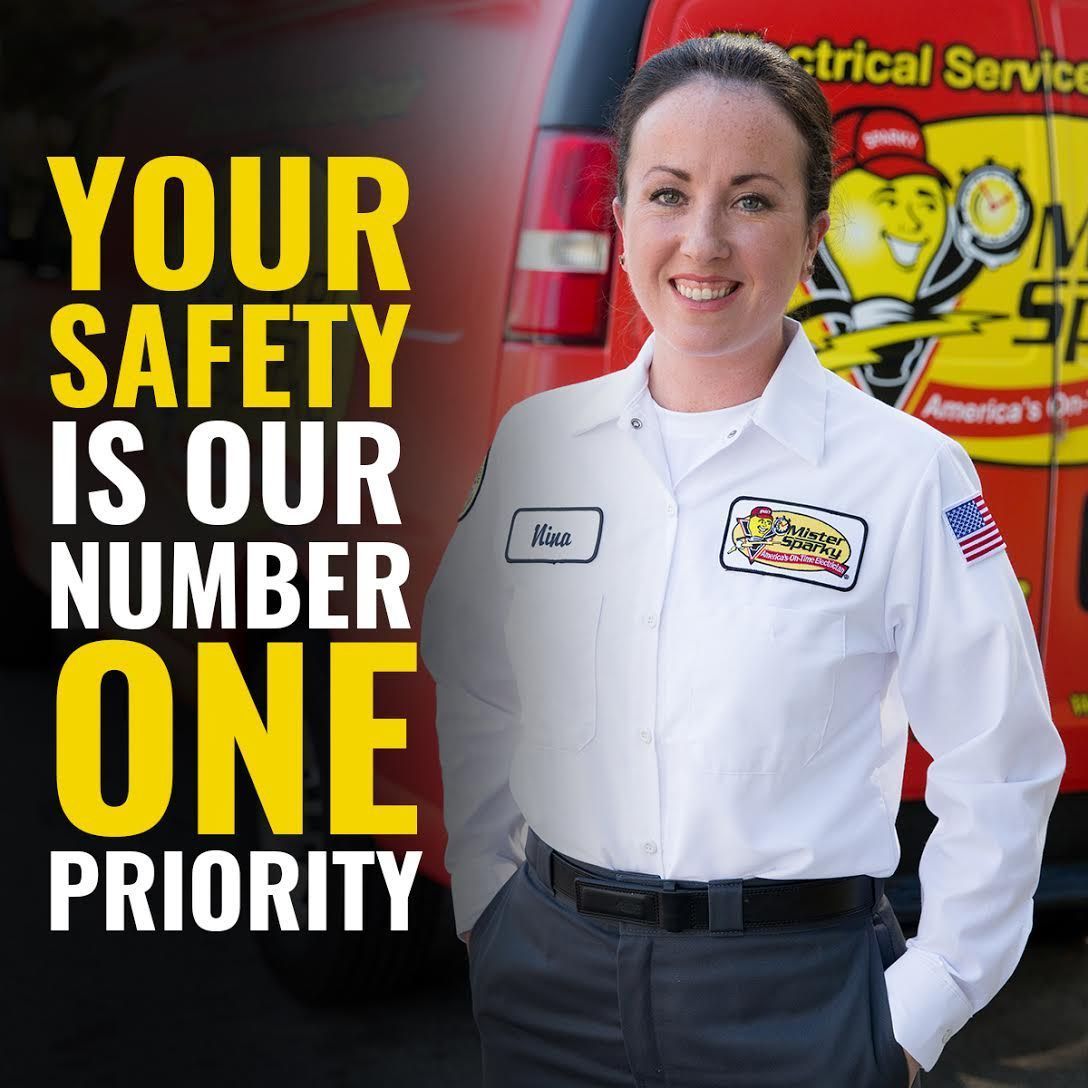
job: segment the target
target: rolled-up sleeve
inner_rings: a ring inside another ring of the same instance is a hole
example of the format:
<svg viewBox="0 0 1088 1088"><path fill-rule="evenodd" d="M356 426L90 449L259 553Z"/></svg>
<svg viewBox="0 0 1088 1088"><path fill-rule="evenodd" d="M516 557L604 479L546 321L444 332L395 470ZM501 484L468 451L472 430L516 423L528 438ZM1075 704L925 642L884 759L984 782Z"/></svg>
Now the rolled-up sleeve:
<svg viewBox="0 0 1088 1088"><path fill-rule="evenodd" d="M509 790L509 771L520 722L518 697L506 647L505 622L512 593L503 556L502 496L509 468L511 423L509 412L498 428L467 510L461 515L425 597L420 640L420 654L436 685L436 722L442 771L444 816L448 839L445 861L450 874L456 927L462 941L495 893L524 860L525 822Z"/></svg>
<svg viewBox="0 0 1088 1088"><path fill-rule="evenodd" d="M1016 968L1030 933L1046 828L1065 765L1064 747L1053 723L1035 636L1022 592L1003 544L969 561L946 513L982 493L979 477L967 453L953 440L943 439L921 477L904 519L889 575L885 610L888 638L895 648L900 693L912 730L931 757L924 801L938 820L920 859L922 906L917 935L885 973L895 1038L928 1072L950 1037L995 996Z"/></svg>

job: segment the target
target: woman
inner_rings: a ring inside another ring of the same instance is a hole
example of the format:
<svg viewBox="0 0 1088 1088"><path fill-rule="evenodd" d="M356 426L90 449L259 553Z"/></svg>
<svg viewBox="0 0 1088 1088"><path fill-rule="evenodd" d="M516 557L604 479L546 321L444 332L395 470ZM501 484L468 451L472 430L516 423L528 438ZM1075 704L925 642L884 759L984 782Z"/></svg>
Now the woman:
<svg viewBox="0 0 1088 1088"><path fill-rule="evenodd" d="M864 395L822 367L799 324L783 316L829 225L830 111L815 81L777 47L749 38L690 40L648 60L625 90L616 121L618 173L614 206L624 268L654 334L626 370L531 397L506 414L427 597L421 650L436 683L450 868L458 929L470 947L470 975L487 1085L907 1086L932 1067L949 1037L1007 981L1028 938L1045 824L1065 765L1024 600L967 454L937 431ZM882 887L900 860L895 832L908 720L931 756L926 802L939 818L920 865L924 903L917 937L907 945Z"/></svg>

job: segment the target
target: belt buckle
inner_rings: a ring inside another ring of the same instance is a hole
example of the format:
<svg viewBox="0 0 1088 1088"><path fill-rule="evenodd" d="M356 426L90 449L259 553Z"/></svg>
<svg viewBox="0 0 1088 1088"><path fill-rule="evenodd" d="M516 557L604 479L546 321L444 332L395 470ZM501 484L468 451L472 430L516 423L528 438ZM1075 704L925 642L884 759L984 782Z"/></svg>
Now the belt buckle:
<svg viewBox="0 0 1088 1088"><path fill-rule="evenodd" d="M656 912L652 892L619 888L613 885L595 882L581 877L574 880L576 909L581 913L639 922L656 922Z"/></svg>

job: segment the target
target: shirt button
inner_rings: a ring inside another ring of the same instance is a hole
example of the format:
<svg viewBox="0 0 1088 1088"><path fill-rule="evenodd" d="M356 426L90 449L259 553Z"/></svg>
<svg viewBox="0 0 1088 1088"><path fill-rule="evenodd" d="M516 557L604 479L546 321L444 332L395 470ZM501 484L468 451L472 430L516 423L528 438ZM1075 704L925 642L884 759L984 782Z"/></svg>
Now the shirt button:
<svg viewBox="0 0 1088 1088"><path fill-rule="evenodd" d="M653 614L649 614L646 618L646 623L648 627L653 628L656 626L657 621L657 617Z"/></svg>
<svg viewBox="0 0 1088 1088"><path fill-rule="evenodd" d="M727 438L731 439L735 437L738 433L736 429L728 431Z"/></svg>
<svg viewBox="0 0 1088 1088"><path fill-rule="evenodd" d="M651 841L643 842L643 851L647 854L651 855L656 853L657 847L655 843Z"/></svg>
<svg viewBox="0 0 1088 1088"><path fill-rule="evenodd" d="M641 739L648 744L652 741L652 735L651 731L646 729L642 729L639 734Z"/></svg>
<svg viewBox="0 0 1088 1088"><path fill-rule="evenodd" d="M668 516L674 516L676 512L676 505L672 502L668 502L666 509Z"/></svg>
<svg viewBox="0 0 1088 1088"><path fill-rule="evenodd" d="M640 418L633 417L630 422L632 427L635 429L641 428L643 424Z"/></svg>

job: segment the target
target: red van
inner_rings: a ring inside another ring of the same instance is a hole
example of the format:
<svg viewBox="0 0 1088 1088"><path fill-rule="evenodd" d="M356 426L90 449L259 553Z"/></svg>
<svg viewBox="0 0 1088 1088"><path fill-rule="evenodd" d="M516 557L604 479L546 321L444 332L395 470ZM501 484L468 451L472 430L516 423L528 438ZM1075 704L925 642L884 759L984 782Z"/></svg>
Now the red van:
<svg viewBox="0 0 1088 1088"><path fill-rule="evenodd" d="M790 302L826 365L847 381L955 437L974 458L1035 624L1068 766L1049 830L1037 903L1043 908L1083 906L1088 896L1088 409L1088 9L1077 0L970 0L928 13L924 29L913 10L842 0L833 8L788 0L746 6L718 0L461 0L319 5L284 1L272 21L243 3L206 5L218 32L197 51L166 34L150 58L105 86L85 149L107 154L112 133L125 133L125 145L213 160L235 153L378 154L401 162L411 182L411 205L399 234L412 285L412 308L397 364L396 407L381 416L403 435L398 495L412 571L405 602L417 622L423 597L499 419L510 404L538 391L626 366L648 330L617 266L609 206L611 153L605 125L618 91L641 60L687 37L722 33L759 34L785 48L818 78L833 108L839 148L830 230L813 275ZM365 986L366 975L425 955L426 914L437 931L450 930L432 685L423 670L380 691L386 714L409 719L409 753L387 753L377 766L379 801L419 805L419 837L383 845L424 850L411 934L269 934L265 946L285 980L313 998ZM3 440L3 485L17 556L35 581L45 586L42 495L20 484L29 443L50 411L41 383L13 380ZM903 862L887 888L901 919L918 916L917 860L934 820L923 801L928 756L910 740L898 823ZM63 285L29 278L25 293L45 321L16 353L51 369L46 316L64 301ZM322 729L313 729L306 783L313 829L299 852L325 842ZM866 168L876 145L891 140L903 148L928 184L909 186ZM345 377L339 414L372 419L362 380ZM329 640L305 634L319 676ZM164 630L160 643L185 659L187 642ZM320 723L327 708L308 696L307 720ZM179 487L164 457L163 487ZM166 93L183 71L186 95Z"/></svg>

